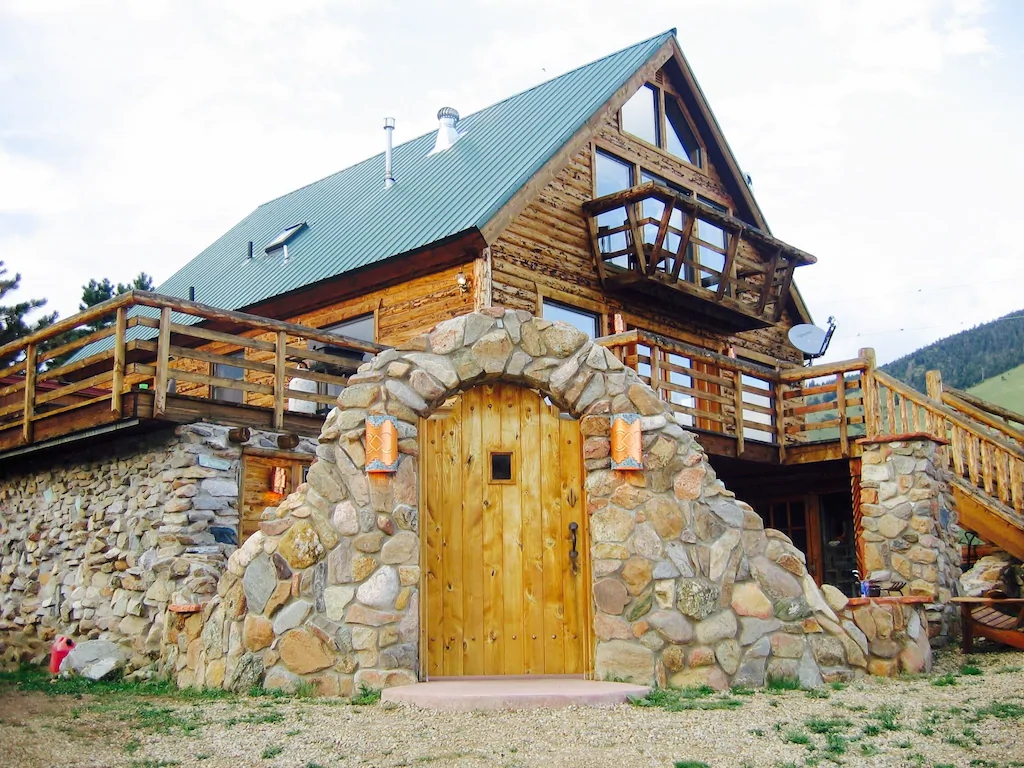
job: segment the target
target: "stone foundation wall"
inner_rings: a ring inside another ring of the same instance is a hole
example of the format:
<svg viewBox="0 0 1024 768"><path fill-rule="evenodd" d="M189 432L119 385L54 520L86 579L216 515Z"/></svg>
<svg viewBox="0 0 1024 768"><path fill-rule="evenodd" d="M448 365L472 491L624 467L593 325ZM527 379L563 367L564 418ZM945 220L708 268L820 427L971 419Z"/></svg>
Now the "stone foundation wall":
<svg viewBox="0 0 1024 768"><path fill-rule="evenodd" d="M869 579L885 588L895 581L905 582L904 595L933 597L935 601L927 607L929 634L935 647L946 646L959 632L959 611L948 601L959 592L960 561L959 529L952 497L943 478L938 452L945 449L944 444L926 435L909 435L863 441L861 488L861 536L863 543L864 567Z"/></svg>
<svg viewBox="0 0 1024 768"><path fill-rule="evenodd" d="M418 424L450 396L484 382L499 380L536 389L580 421L586 445L588 520L594 581L592 585L595 677L667 685L761 685L770 677L798 678L807 687L872 671L888 674L901 667L917 671L930 665L930 655L911 635L915 614L872 608L856 613L837 590L820 590L806 570L804 555L780 531L764 530L761 518L722 485L693 436L639 376L574 328L499 307L451 320L360 367L327 419L309 480L276 509L266 511L261 528L235 552L202 621L188 620L167 636L167 659L172 659L179 685L216 685L242 690L258 681L269 687L294 688L305 681L325 692L348 692L362 683L377 687L415 682L419 666ZM611 414L639 413L643 432L643 471L611 471L606 442ZM365 419L386 413L397 421L401 462L395 475L365 473Z"/></svg>
<svg viewBox="0 0 1024 768"><path fill-rule="evenodd" d="M129 671L147 668L159 658L168 604L206 602L213 596L234 546L216 541L214 529L221 528L220 539L238 528L239 461L243 446L227 441L228 427L195 424L117 439L113 442L69 447L63 455L5 465L0 492L0 664L42 660L56 634L68 635L77 641L100 638L118 641L130 651ZM274 445L271 434L255 434L249 445ZM305 450L312 452L316 443L306 440Z"/></svg>

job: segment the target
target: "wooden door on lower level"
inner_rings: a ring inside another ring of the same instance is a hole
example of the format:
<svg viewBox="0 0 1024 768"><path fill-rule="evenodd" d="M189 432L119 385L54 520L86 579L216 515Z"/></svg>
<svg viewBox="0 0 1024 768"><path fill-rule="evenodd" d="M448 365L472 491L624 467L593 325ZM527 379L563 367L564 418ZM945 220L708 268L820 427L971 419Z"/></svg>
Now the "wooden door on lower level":
<svg viewBox="0 0 1024 768"><path fill-rule="evenodd" d="M422 439L425 557L425 670L428 677L488 675L582 674L589 670L586 605L588 572L581 440L578 421L561 416L534 391L505 384L479 386L459 396L452 408L423 422ZM575 524L575 559L570 524Z"/></svg>

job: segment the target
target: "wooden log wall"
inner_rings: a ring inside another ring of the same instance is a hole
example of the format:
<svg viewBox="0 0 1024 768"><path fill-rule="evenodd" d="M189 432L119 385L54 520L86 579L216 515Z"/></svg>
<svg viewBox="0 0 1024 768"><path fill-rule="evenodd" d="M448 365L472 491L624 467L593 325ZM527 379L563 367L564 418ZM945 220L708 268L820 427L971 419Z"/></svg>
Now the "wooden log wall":
<svg viewBox="0 0 1024 768"><path fill-rule="evenodd" d="M475 290L462 291L455 280L460 269L468 276L474 276L473 264L462 267L453 267L400 284L375 291L313 311L293 314L283 319L290 322L315 328L324 328L367 314L374 314L376 319L376 343L388 346L398 345L447 319L473 311ZM176 390L178 394L205 397L210 395L208 385L179 381ZM210 365L192 359L172 361L171 369L208 373ZM273 407L273 396L248 392L243 396L246 404L265 407ZM273 374L250 370L245 372L245 381L273 385ZM273 353L261 350L246 349L245 360L273 363ZM212 343L201 348L215 354L230 354L237 350L224 343ZM274 334L251 332L244 336L274 342ZM289 336L288 344L303 347L306 341ZM301 305L301 296L295 303Z"/></svg>
<svg viewBox="0 0 1024 768"><path fill-rule="evenodd" d="M593 143L577 153L555 179L541 189L536 200L515 218L491 247L492 303L536 313L544 297L603 313L604 333L611 333L612 316L619 312L630 327L640 327L726 354L731 345L737 354L769 365L778 360L800 362L800 353L789 344L785 334L795 322L787 309L774 327L738 333L718 333L693 325L683 317L650 307L650 301L603 295L588 238L587 223L580 205L594 197L593 156L594 144L732 209L733 203L714 168L707 164L708 175L618 131L616 112L605 118ZM760 253L752 244L744 242L739 257L757 264L767 263L771 254Z"/></svg>

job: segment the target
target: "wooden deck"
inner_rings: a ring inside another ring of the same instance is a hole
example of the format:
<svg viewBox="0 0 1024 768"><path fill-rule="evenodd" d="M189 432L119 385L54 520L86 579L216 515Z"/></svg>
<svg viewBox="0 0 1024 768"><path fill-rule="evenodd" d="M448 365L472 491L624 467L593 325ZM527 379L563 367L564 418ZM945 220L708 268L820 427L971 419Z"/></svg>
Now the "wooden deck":
<svg viewBox="0 0 1024 768"><path fill-rule="evenodd" d="M365 355L376 354L382 347L297 325L142 292L129 292L0 349L0 359L10 363L0 371L0 458L47 448L72 438L160 422L183 423L205 420L237 427L258 428L309 436L318 434L326 411Z"/></svg>

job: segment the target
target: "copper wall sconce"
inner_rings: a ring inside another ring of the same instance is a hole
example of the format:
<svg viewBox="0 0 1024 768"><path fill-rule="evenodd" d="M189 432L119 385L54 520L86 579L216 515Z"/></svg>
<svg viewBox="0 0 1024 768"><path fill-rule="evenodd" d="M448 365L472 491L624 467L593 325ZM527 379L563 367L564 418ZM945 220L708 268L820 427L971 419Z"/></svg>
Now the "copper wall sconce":
<svg viewBox="0 0 1024 768"><path fill-rule="evenodd" d="M640 414L613 414L611 424L611 468L617 470L639 470L643 468L642 461L642 438Z"/></svg>
<svg viewBox="0 0 1024 768"><path fill-rule="evenodd" d="M398 449L398 435L397 426L394 418L386 415L369 415L366 419L366 472L371 473L391 473L397 470L399 454Z"/></svg>

